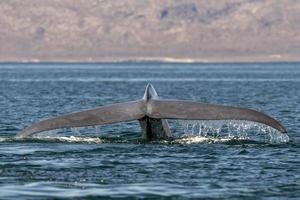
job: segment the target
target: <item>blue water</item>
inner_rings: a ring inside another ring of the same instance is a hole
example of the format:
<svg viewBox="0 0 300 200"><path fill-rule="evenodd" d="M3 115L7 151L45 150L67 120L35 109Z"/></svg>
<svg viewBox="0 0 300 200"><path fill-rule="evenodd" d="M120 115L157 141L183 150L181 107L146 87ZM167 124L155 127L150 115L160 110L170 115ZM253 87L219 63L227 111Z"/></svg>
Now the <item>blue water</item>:
<svg viewBox="0 0 300 200"><path fill-rule="evenodd" d="M76 198L93 199L97 198L108 199L118 198L123 199L141 198L154 199L300 199L300 64L271 64L146 64L0 64L0 199L72 199ZM171 122L174 134L174 141L159 141L148 143L139 139L141 135L139 125L135 122L105 126L43 133L35 138L25 139L18 139L13 136L28 125L46 118L102 105L138 99L142 97L145 87L149 81L153 84L162 98L171 99L180 99L246 107L265 112L280 121L288 130L289 140L280 140L276 142L270 139L257 139L269 134L267 129L260 127L243 134L246 128L242 121L234 132L222 130L220 134L205 137L196 133L188 133L181 123Z"/></svg>

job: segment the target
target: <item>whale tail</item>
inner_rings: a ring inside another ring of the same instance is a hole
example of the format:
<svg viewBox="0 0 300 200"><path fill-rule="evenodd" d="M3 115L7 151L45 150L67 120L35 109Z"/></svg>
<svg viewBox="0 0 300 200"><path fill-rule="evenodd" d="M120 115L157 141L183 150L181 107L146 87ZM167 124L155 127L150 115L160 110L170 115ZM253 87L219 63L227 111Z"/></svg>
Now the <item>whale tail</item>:
<svg viewBox="0 0 300 200"><path fill-rule="evenodd" d="M49 119L36 123L17 134L17 137L28 137L40 132L63 128L80 127L109 124L128 121L139 120L143 133L143 137L147 139L158 139L172 136L166 119L199 120L240 120L251 121L264 124L276 129L282 133L287 133L286 129L277 121L271 117L263 113L251 109L201 103L189 101L169 100L165 100L159 99L157 93L152 85L148 83L144 96L141 100L104 106L89 110L69 114Z"/></svg>

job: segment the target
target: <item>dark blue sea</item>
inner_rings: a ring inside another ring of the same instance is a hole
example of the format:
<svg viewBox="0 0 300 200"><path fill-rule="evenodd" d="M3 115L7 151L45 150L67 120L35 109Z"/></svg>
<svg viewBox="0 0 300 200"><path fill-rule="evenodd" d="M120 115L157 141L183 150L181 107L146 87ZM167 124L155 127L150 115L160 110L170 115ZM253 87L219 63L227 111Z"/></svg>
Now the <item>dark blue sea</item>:
<svg viewBox="0 0 300 200"><path fill-rule="evenodd" d="M0 199L254 199L300 199L300 63L240 64L138 64L0 64ZM266 113L281 122L288 129L288 135L284 135L260 124L250 123L242 121L178 121L174 120L170 122L174 137L169 140L148 142L141 139L141 129L136 121L120 124L50 131L38 134L31 138L16 138L15 135L24 128L38 121L63 114L92 108L103 105L140 99L143 95L146 86L149 81L153 84L161 98L188 100L250 108Z"/></svg>

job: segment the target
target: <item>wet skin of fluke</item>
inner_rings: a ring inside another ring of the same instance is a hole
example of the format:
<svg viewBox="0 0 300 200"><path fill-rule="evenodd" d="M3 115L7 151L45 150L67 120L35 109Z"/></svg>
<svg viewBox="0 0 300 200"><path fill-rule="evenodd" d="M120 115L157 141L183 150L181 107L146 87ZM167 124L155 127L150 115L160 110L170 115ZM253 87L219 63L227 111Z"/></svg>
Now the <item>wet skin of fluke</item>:
<svg viewBox="0 0 300 200"><path fill-rule="evenodd" d="M40 132L63 128L79 127L101 125L122 122L126 122L134 120L138 120L140 124L143 133L142 138L149 140L166 139L172 137L167 119L196 120L241 120L257 122L267 125L277 130L282 133L286 133L286 129L278 122L269 116L251 109L217 105L200 103L188 101L170 100L160 100L156 91L152 85L148 83L143 97L141 100L123 103L114 104L80 112L68 114L58 117L45 120L31 126L18 133L17 137L28 137Z"/></svg>

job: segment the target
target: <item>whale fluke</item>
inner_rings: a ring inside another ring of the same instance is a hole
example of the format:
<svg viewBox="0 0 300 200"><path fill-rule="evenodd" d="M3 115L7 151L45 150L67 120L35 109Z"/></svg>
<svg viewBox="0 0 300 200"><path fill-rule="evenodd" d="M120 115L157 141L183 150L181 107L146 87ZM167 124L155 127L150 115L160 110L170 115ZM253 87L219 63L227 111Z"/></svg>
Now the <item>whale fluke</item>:
<svg viewBox="0 0 300 200"><path fill-rule="evenodd" d="M269 126L283 133L287 132L285 128L278 122L276 120L265 114L251 109L235 107L218 105L186 101L166 100L153 100L149 102L152 108L152 112L148 114L149 117L156 118L178 119L187 120L240 120L251 121L261 123Z"/></svg>
<svg viewBox="0 0 300 200"><path fill-rule="evenodd" d="M88 126L109 124L136 120L144 117L144 103L141 99L140 101L136 101L116 104L100 107L93 109L80 112L73 113L61 116L54 118L47 119L43 121L37 123L25 129L21 132L17 134L17 137L27 137L40 132L63 128L81 127Z"/></svg>
<svg viewBox="0 0 300 200"><path fill-rule="evenodd" d="M170 130L166 119L199 120L243 120L256 122L264 124L276 129L282 133L287 133L286 129L277 121L271 117L263 113L251 109L226 106L201 103L189 101L167 100L160 100L154 88L151 84L148 84L146 88L144 96L141 100L104 106L89 110L69 114L45 120L37 123L25 129L16 135L19 137L28 137L40 132L62 128L81 127L87 126L100 125L139 120L143 133L143 137L149 140L156 139L167 138L171 136Z"/></svg>

